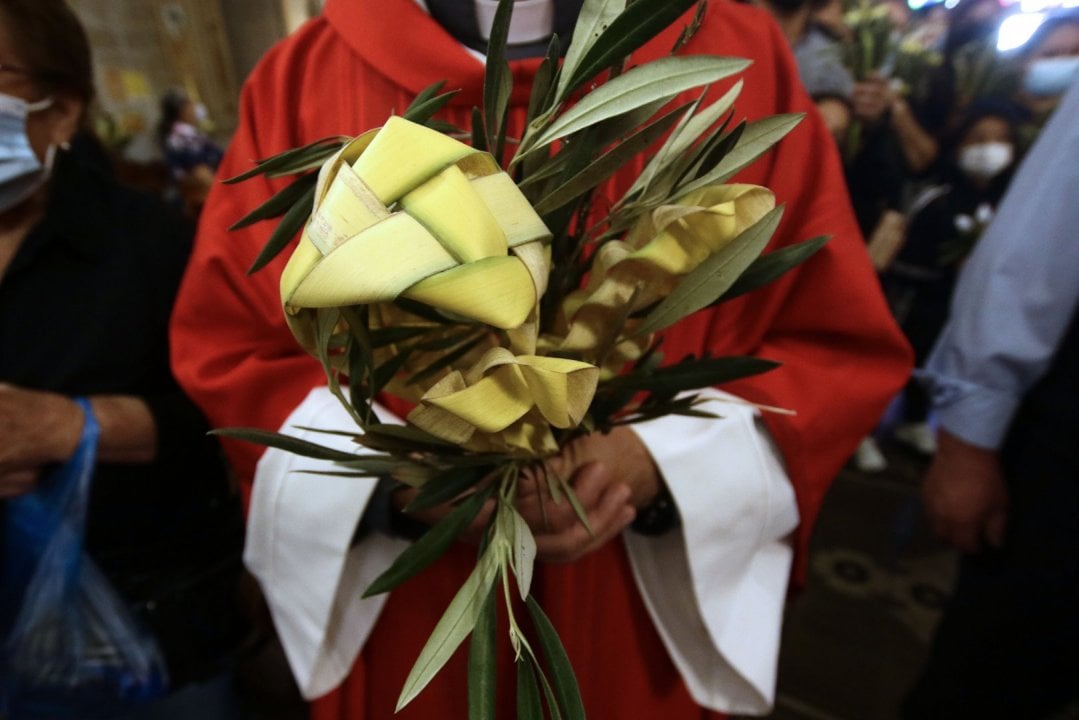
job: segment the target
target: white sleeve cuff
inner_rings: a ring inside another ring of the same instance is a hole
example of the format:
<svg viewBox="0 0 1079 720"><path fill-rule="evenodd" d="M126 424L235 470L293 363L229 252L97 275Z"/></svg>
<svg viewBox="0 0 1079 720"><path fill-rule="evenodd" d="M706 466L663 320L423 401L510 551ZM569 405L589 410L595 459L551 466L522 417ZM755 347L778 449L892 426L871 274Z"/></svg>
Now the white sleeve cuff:
<svg viewBox="0 0 1079 720"><path fill-rule="evenodd" d="M694 699L701 705L724 713L766 715L773 703L784 602L793 554L789 537L799 521L795 498L778 452L754 407L739 403L726 394L709 388L699 394L708 401L702 408L723 417L716 419L670 416L633 426L651 453L677 505L681 519L681 531L650 538L630 532L623 534L638 586L664 644Z"/></svg>
<svg viewBox="0 0 1079 720"><path fill-rule="evenodd" d="M249 512L244 562L261 585L291 667L303 696L309 699L328 693L345 678L371 631L384 604L386 595L360 600L363 590L394 561L409 543L372 532L355 547L351 545L358 523L378 480L371 478L338 477L310 474L304 471L335 469L333 463L302 457L270 448L258 462ZM348 431L356 424L326 387L315 388L284 422L281 432L341 450L363 452L349 437L299 429L299 426ZM383 410L379 417L393 417Z"/></svg>

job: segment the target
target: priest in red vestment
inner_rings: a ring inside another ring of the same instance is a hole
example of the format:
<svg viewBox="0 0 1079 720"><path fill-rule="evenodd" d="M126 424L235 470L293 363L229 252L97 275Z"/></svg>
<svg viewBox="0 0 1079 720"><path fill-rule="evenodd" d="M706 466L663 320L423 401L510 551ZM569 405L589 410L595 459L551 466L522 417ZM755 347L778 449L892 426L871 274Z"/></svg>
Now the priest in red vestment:
<svg viewBox="0 0 1079 720"><path fill-rule="evenodd" d="M781 369L706 392L718 420L669 416L590 443L601 463L580 470L573 482L591 487L592 510L605 518L610 540L556 556L569 562L537 563L533 591L560 633L580 681L589 718L707 718L768 712L773 698L781 616L792 566L803 562L810 530L827 485L908 375L910 355L884 304L852 213L833 141L805 94L783 36L765 12L723 0L712 0L700 29L680 52L751 57L736 114L751 120L778 113L807 112L807 117L785 140L736 179L771 188L787 211L768 251L824 233L834 237L812 260L765 288L688 319L667 332L663 351L672 362L688 354L750 354L783 362ZM476 549L463 544L388 596L360 600L361 592L409 542L391 532L355 533L377 483L301 473L321 463L248 444L229 443L229 458L251 492L247 563L260 580L298 682L319 720L372 720L392 717L398 691L431 630L473 565ZM324 14L272 49L248 79L242 95L240 125L220 168L221 178L241 173L261 158L328 136L358 134L401 112L418 92L439 79L460 92L441 117L464 127L482 96L483 59L462 41L481 48L485 0L468 0L478 11L455 15L444 0L327 0ZM269 222L231 233L225 228L280 188L280 181L260 179L213 189L203 212L196 246L172 321L172 352L176 376L216 426L255 426L305 436L304 426L351 430L353 423L327 391L321 365L298 348L282 316L277 283L288 253L250 278L245 273L272 229ZM462 649L399 718L460 718L467 708L465 654ZM656 536L625 528L635 508L650 504L662 485L678 507L678 526ZM522 49L566 22L568 2L529 0L549 10L514 22L510 40ZM512 60L514 81L509 136L518 135L538 60ZM691 13L649 43L633 60L646 61L667 54ZM513 716L512 656L500 657L499 717ZM763 413L740 400L792 409L795 415ZM623 182L643 166L643 158L621 176Z"/></svg>

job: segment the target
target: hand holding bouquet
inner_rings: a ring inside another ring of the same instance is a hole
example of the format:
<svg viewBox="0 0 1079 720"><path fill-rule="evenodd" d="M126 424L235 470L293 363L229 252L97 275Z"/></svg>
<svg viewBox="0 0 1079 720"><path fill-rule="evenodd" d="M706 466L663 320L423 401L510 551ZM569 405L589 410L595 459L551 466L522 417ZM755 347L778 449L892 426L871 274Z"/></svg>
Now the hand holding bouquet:
<svg viewBox="0 0 1079 720"><path fill-rule="evenodd" d="M691 357L663 365L661 331L695 311L753 290L809 256L824 242L819 239L760 256L782 214L767 188L725 183L789 131L799 118L785 115L748 124L732 122L741 83L709 104L702 89L742 71L746 60L671 56L634 68L626 58L695 4L691 1L586 2L563 63L556 38L536 79L523 137L506 137L506 109L512 80L503 55L512 2L503 0L497 12L487 59L484 105L468 130L448 127L434 117L452 95L435 85L419 95L406 113L359 137L327 139L262 161L250 174L300 177L238 224L283 217L254 268L262 266L303 230L280 281L283 310L298 342L322 362L329 384L358 424L348 432L369 454L345 453L261 430L233 430L230 434L338 463L334 473L392 478L413 488L409 512L444 507L442 518L366 591L387 592L426 568L470 526L482 534L476 565L432 633L401 693L399 707L417 695L471 632L470 682L479 708L490 707L496 588L501 586L508 612L509 636L519 662L519 700L532 713L545 702L553 716L582 716L573 675L553 629L529 593L537 546L534 534L552 507L572 509L585 533L595 533L569 480L573 468L560 453L605 433L623 434L627 424L670 414L701 415L693 390L770 369L774 363L754 358ZM610 208L592 200L620 168L645 151L652 159ZM404 426L381 422L373 402L383 392L414 404ZM528 637L514 615L514 594L524 600L535 635Z"/></svg>

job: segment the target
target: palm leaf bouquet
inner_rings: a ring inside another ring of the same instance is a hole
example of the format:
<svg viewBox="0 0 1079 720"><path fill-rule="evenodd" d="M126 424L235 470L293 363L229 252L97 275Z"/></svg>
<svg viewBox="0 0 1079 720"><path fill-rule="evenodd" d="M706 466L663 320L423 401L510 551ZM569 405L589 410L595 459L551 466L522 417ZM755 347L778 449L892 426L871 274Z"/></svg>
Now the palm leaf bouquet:
<svg viewBox="0 0 1079 720"><path fill-rule="evenodd" d="M929 82L933 73L943 63L943 56L938 52L925 46L915 33L902 34L895 29L886 4L875 4L869 0L857 0L844 15L844 22L849 31L849 40L844 44L842 56L844 65L849 69L855 81L862 82L878 75L885 76L896 93L917 103L924 102L929 92ZM861 122L854 120L848 139L847 156L852 157L858 151L861 140Z"/></svg>
<svg viewBox="0 0 1079 720"><path fill-rule="evenodd" d="M897 90L900 94L917 103L925 102L930 90L929 84L933 74L943 64L943 56L940 52L924 46L914 37L908 35L901 40L896 47L892 73L893 81L897 86Z"/></svg>
<svg viewBox="0 0 1079 720"><path fill-rule="evenodd" d="M849 30L850 40L844 45L844 63L851 72L855 80L859 82L869 79L873 73L889 69L894 59L898 47L887 5L883 3L875 4L869 0L857 0L844 14L844 23Z"/></svg>
<svg viewBox="0 0 1079 720"><path fill-rule="evenodd" d="M855 82L865 82L877 74L888 75L895 60L898 44L894 34L887 6L883 4L875 4L869 0L857 0L845 13L843 19L848 29L849 38L844 44L841 56L844 64L850 72ZM847 133L844 154L847 161L851 162L861 149L863 132L863 124L859 118L853 118Z"/></svg>
<svg viewBox="0 0 1079 720"><path fill-rule="evenodd" d="M553 37L533 86L523 136L508 138L506 117L512 81L504 50L513 2L500 0L486 59L483 107L473 109L471 128L450 127L436 116L455 94L436 84L418 95L405 112L357 138L331 137L263 160L232 183L257 175L294 178L286 187L235 225L280 219L251 271L264 266L301 233L281 278L282 309L298 342L323 364L329 386L355 420L356 428L340 429L363 448L350 454L278 433L232 428L221 433L336 463L330 473L390 479L418 489L406 512L451 504L453 509L409 547L365 594L389 592L433 563L487 507L493 505L474 568L436 626L400 693L399 709L418 694L470 634L470 717L493 717L497 598L501 594L507 610L509 640L517 656L520 717L584 717L576 681L557 634L529 592L537 548L529 527L515 508L519 479L527 472L546 484L552 502L570 502L587 528L569 480L545 469L544 461L582 435L671 414L703 415L693 391L768 370L776 363L752 357L690 357L664 363L661 332L691 313L751 291L807 258L825 242L818 238L761 255L783 213L768 188L727 182L792 129L801 116L777 116L750 123L734 121L741 81L716 100L704 102L709 86L740 73L747 59L676 55L703 18L703 0L586 0L564 59L559 38ZM697 10L668 57L633 67L631 54L696 6ZM600 193L617 171L644 152L649 158L642 173L612 202ZM413 405L404 425L381 420L374 402L384 393ZM527 632L514 613L516 595L528 610Z"/></svg>

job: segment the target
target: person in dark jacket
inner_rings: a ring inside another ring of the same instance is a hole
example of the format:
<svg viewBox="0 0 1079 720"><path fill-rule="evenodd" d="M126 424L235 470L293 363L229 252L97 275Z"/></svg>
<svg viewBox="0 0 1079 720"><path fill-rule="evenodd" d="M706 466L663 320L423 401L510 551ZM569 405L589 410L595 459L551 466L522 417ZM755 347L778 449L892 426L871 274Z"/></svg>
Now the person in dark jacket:
<svg viewBox="0 0 1079 720"><path fill-rule="evenodd" d="M153 200L118 186L95 142L82 133L85 109L93 97L92 68L86 37L75 16L62 0L0 0L0 522L7 518L12 498L34 492L52 468L68 460L78 446L87 414L73 398L86 397L100 430L85 536L85 549L139 620L151 630L166 660L173 690L219 676L243 631L235 605L242 538L241 510L215 441L206 436L206 421L176 385L169 368L166 330L173 299L191 247L191 225ZM1 587L5 608L17 607L25 584ZM7 633L14 619L8 610L0 620L0 633Z"/></svg>

